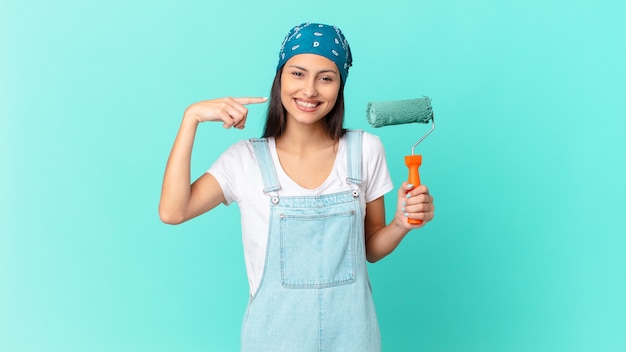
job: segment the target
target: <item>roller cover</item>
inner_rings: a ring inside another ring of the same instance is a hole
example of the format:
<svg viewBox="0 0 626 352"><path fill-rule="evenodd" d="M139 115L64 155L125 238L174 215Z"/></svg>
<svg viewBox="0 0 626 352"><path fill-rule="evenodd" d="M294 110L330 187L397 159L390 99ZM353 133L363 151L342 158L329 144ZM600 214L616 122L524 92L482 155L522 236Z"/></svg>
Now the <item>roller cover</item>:
<svg viewBox="0 0 626 352"><path fill-rule="evenodd" d="M378 102L372 102L368 103L366 113L368 121L373 127L379 127L391 125L410 123L427 123L433 118L433 114L431 104L431 99L425 96L424 97L415 99Z"/></svg>

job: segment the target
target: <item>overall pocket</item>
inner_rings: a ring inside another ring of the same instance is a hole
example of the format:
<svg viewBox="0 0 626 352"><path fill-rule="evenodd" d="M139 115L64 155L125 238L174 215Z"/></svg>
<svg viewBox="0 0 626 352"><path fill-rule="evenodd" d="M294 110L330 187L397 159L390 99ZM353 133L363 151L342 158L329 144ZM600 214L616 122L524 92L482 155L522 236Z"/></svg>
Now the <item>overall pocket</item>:
<svg viewBox="0 0 626 352"><path fill-rule="evenodd" d="M352 210L339 212L319 214L282 214L280 219L281 263L281 281L283 286L289 288L323 288L349 284L354 282L356 273L355 262L356 250L355 245L356 213Z"/></svg>

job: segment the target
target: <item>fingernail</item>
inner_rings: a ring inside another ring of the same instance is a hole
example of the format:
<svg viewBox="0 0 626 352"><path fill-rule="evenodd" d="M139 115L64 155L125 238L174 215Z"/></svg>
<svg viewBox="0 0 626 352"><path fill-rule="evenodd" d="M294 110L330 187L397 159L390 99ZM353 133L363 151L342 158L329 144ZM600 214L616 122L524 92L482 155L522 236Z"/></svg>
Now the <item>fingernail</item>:
<svg viewBox="0 0 626 352"><path fill-rule="evenodd" d="M415 186L414 185L410 183L406 185L408 186L407 187L410 189L411 189Z"/></svg>
<svg viewBox="0 0 626 352"><path fill-rule="evenodd" d="M406 206L406 201L403 201L403 204L401 205Z"/></svg>
<svg viewBox="0 0 626 352"><path fill-rule="evenodd" d="M407 199L411 197L411 195L410 194L406 194L406 197Z"/></svg>
<svg viewBox="0 0 626 352"><path fill-rule="evenodd" d="M404 217L408 217L409 214L408 213L404 213Z"/></svg>
<svg viewBox="0 0 626 352"><path fill-rule="evenodd" d="M402 210L403 214L404 213L406 209L403 207Z"/></svg>

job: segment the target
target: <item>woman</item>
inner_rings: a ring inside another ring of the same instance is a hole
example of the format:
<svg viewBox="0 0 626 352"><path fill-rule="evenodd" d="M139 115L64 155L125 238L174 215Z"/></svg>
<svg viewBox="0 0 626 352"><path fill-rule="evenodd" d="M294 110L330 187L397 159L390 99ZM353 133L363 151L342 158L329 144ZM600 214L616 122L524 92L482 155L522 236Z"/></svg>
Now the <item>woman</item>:
<svg viewBox="0 0 626 352"><path fill-rule="evenodd" d="M393 189L381 141L369 133L343 130L344 108L343 90L352 61L350 49L339 27L306 22L293 28L283 42L271 95L263 138L242 141L230 147L203 176L190 185L190 160L196 129L199 123L209 121L221 122L225 128L244 128L247 116L246 104L266 103L267 98L227 98L204 101L193 104L186 110L166 167L159 211L162 221L176 225L208 211L220 204L237 202L240 208L246 265L251 296L242 327L242 351L380 351L380 336L365 261L375 262L392 252L409 231L423 226L434 217L433 199L425 186L414 187L405 182L398 191L397 211L389 225L385 219L384 194ZM424 220L421 225L409 225L407 218Z"/></svg>

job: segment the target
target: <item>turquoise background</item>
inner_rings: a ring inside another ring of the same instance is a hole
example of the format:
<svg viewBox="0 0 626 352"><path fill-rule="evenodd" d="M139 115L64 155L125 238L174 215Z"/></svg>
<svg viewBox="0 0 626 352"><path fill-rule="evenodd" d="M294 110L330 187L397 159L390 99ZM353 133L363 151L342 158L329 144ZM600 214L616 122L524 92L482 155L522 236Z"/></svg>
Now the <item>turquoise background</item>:
<svg viewBox="0 0 626 352"><path fill-rule="evenodd" d="M160 223L157 212L163 169L185 107L195 101L224 96L268 96L282 36L294 25L308 20L340 25L351 44L355 60L346 89L347 126L377 133L385 144L392 176L397 186L407 177L403 157L427 128L423 125L392 126L375 130L367 126L364 113L366 102L431 96L438 127L417 149L425 157L420 175L434 195L437 208L435 221L408 236L394 254L369 267L386 351L626 351L626 141L626 3L622 1L493 1L250 1L32 1L2 0L0 10L0 351L237 351L240 325L248 294L236 206L222 207L178 227ZM201 125L191 166L194 178L201 175L229 144L261 134L266 105L252 106L245 131L223 130L219 124ZM386 199L390 218L395 200L394 192Z"/></svg>

